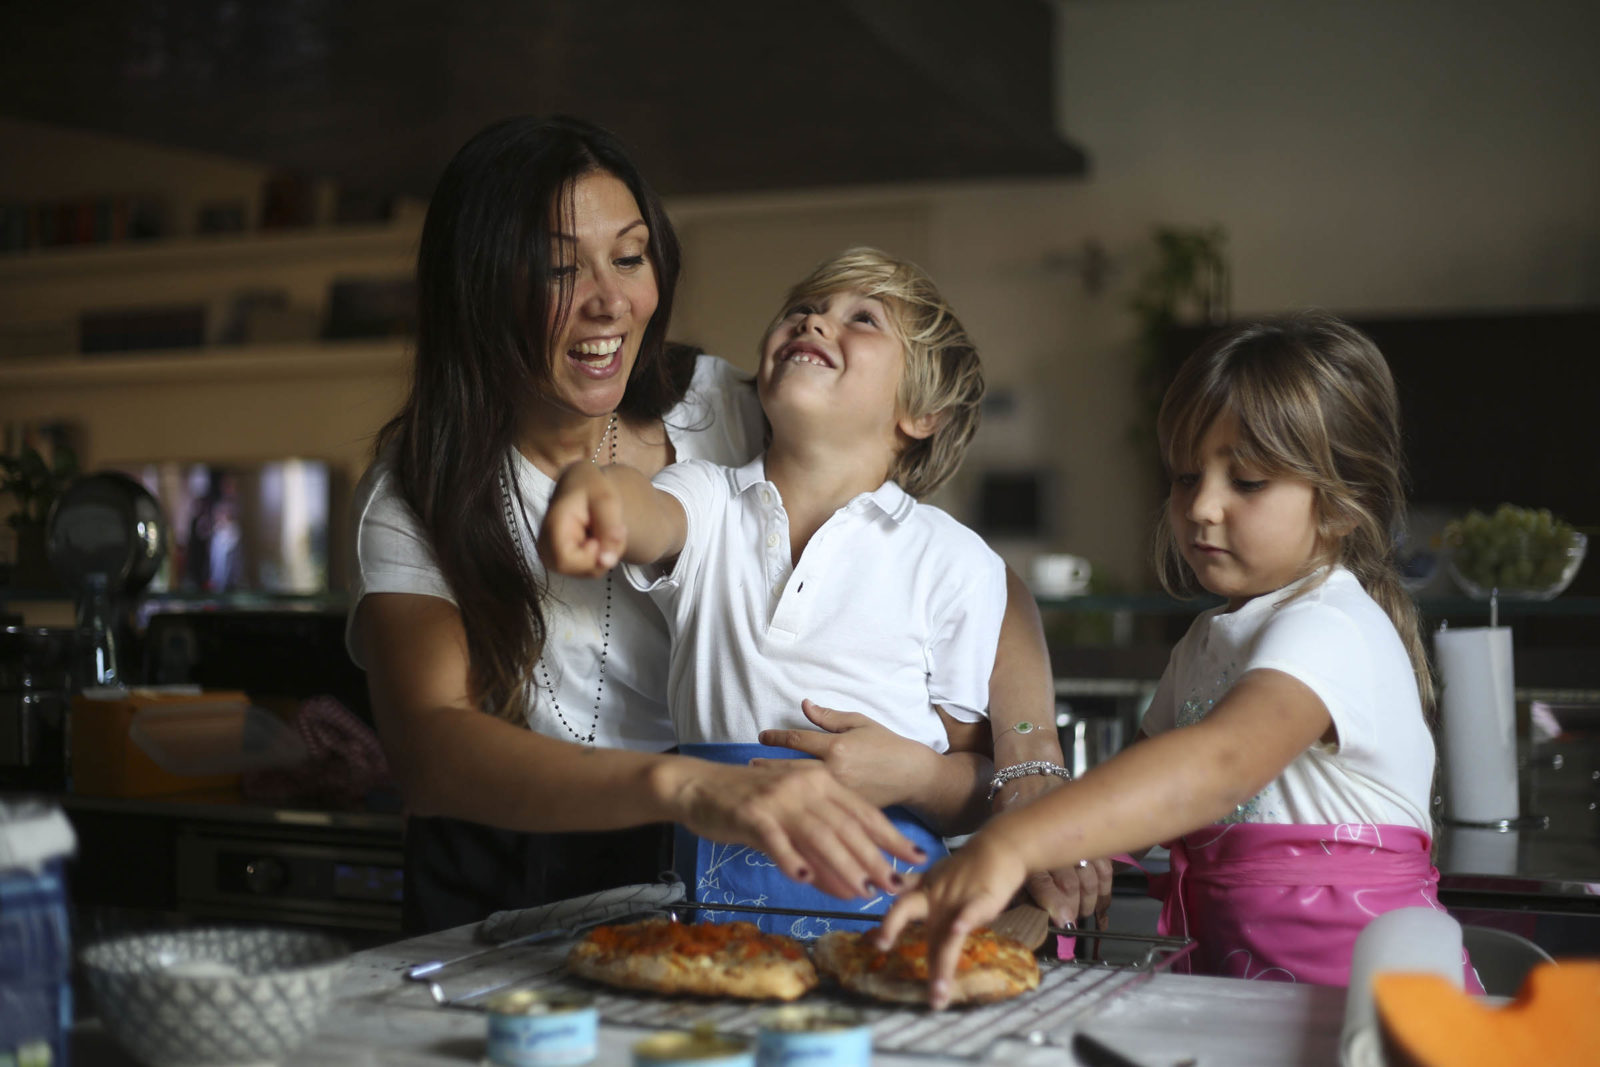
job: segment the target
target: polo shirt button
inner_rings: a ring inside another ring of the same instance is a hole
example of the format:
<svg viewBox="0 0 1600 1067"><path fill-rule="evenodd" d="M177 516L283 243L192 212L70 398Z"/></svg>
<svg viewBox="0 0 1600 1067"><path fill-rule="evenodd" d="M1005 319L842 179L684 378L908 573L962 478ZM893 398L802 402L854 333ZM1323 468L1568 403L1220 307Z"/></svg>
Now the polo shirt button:
<svg viewBox="0 0 1600 1067"><path fill-rule="evenodd" d="M772 496L769 490L762 489L760 496L761 502L765 505L772 505Z"/></svg>
<svg viewBox="0 0 1600 1067"><path fill-rule="evenodd" d="M767 546L773 548L777 547L779 543L779 537L777 533L773 532L768 534L767 541Z"/></svg>

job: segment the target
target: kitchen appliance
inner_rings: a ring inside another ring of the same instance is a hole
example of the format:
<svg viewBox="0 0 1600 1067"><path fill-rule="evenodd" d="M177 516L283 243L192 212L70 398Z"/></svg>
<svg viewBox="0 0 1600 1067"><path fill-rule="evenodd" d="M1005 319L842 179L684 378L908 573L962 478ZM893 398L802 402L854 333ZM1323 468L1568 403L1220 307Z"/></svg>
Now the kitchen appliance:
<svg viewBox="0 0 1600 1067"><path fill-rule="evenodd" d="M118 685L126 681L118 651L124 640L122 621L126 600L139 594L159 570L168 543L166 527L154 497L132 478L110 471L82 476L69 485L51 510L47 531L47 549L53 569L76 595L82 674L77 680L84 685Z"/></svg>
<svg viewBox="0 0 1600 1067"><path fill-rule="evenodd" d="M67 718L72 689L72 672L77 650L77 632L71 628L37 627L10 625L0 628L0 789L54 792L65 784L67 765Z"/></svg>

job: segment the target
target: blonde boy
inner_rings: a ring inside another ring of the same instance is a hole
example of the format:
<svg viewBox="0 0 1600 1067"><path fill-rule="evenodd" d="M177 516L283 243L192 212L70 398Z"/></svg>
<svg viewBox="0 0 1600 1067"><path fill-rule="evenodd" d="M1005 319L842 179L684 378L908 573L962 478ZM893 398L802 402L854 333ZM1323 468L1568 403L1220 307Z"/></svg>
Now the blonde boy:
<svg viewBox="0 0 1600 1067"><path fill-rule="evenodd" d="M937 822L968 806L971 780L943 790L935 756L951 747L940 711L960 723L982 722L1006 598L1005 566L978 536L939 509L919 503L953 475L976 429L984 387L976 348L931 281L919 268L872 249L852 249L825 263L794 288L765 335L755 384L772 430L766 453L739 469L695 461L669 466L651 483L629 468L576 464L561 477L538 540L548 567L567 574L598 576L622 559L631 582L653 594L672 634L668 705L685 752L738 761L780 750L751 750L765 730L809 727L801 699L860 712L903 737L919 742L883 769L885 778L905 782L904 799ZM916 839L935 855L943 851L936 834Z"/></svg>

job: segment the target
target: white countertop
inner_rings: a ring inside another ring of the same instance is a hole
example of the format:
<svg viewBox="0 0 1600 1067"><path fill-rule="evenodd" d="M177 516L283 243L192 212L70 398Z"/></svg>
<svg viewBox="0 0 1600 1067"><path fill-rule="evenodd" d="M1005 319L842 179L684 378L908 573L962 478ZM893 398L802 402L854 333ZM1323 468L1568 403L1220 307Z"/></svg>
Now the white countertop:
<svg viewBox="0 0 1600 1067"><path fill-rule="evenodd" d="M1067 1046L1080 1027L1143 1067L1170 1067L1192 1058L1197 1067L1282 1067L1335 1065L1345 997L1343 989L1165 974L1147 975L1112 998L1062 1013L1063 998L1048 999L1043 993L1067 982L1085 982L1106 975L1106 970L1062 965L1067 971L1048 975L1040 992L1007 1003L1005 1030L1022 1035L1041 1019L1052 1044L1034 1047L1004 1038L978 1059L878 1050L873 1061L882 1065L977 1062L1025 1065L1079 1063ZM480 1011L436 1007L424 986L403 981L402 971L415 964L458 956L475 948L469 926L358 952L339 1000L309 1044L291 1058L296 1067L445 1067L481 1064L485 1054L486 1016ZM672 1020L684 1029L708 1013L721 1028L739 1030L750 1013L726 1002L602 995L599 1064L629 1064L632 1044ZM565 944L520 947L445 972L443 985L448 996L502 981L559 981ZM887 1012L874 1019L874 1035L890 1031L922 1033L921 1046L947 1047L978 1021L975 1011L995 1012L1001 1005L933 1015L921 1009ZM130 1067L133 1063L91 1022L76 1029L73 1050L76 1067ZM655 1018L638 1026L609 1021L640 1012Z"/></svg>

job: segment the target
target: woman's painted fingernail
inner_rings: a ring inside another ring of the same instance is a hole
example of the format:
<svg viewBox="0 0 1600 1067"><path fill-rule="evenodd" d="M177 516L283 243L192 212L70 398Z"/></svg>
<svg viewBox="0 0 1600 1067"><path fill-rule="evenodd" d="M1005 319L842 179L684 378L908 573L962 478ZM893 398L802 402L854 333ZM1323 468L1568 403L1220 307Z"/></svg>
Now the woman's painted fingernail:
<svg viewBox="0 0 1600 1067"><path fill-rule="evenodd" d="M811 878L811 873L808 868L802 867L796 870L795 878L799 881L809 881Z"/></svg>
<svg viewBox="0 0 1600 1067"><path fill-rule="evenodd" d="M903 876L897 872L892 872L889 878L889 882L894 888L898 889L903 887L905 883Z"/></svg>
<svg viewBox="0 0 1600 1067"><path fill-rule="evenodd" d="M870 879L865 879L861 884L861 896L871 896L873 891L873 886Z"/></svg>
<svg viewBox="0 0 1600 1067"><path fill-rule="evenodd" d="M921 860L925 860L928 856L927 850L917 846L914 846L913 849L914 854Z"/></svg>
<svg viewBox="0 0 1600 1067"><path fill-rule="evenodd" d="M1058 920L1057 926L1065 930L1076 930L1076 923L1070 919L1066 919L1064 920Z"/></svg>

